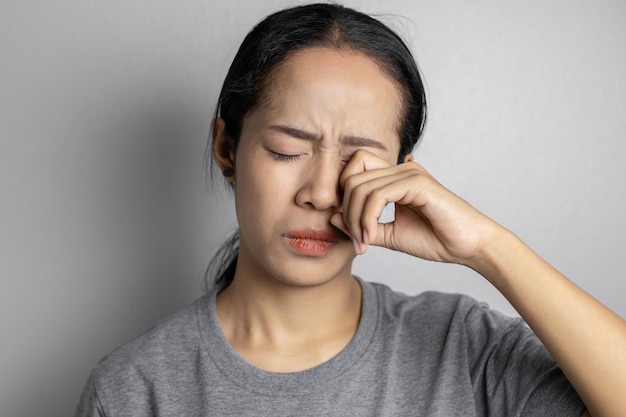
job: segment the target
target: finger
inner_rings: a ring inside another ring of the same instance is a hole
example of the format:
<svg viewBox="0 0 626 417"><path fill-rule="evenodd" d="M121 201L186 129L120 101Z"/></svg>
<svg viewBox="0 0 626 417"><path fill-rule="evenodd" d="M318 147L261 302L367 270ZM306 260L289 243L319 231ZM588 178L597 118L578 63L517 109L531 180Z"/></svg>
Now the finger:
<svg viewBox="0 0 626 417"><path fill-rule="evenodd" d="M370 181L360 186L357 191L353 194L352 205L350 205L350 216L355 215L359 216L360 226L362 229L363 243L368 244L376 240L379 228L379 219L386 205L390 203L404 202L407 194L411 189L412 184L411 180L415 175L408 171L404 171L392 176L385 177Z"/></svg>
<svg viewBox="0 0 626 417"><path fill-rule="evenodd" d="M392 174L392 172L380 172L386 169L392 168L395 166L381 158L365 150L358 150L352 157L340 176L340 188L342 189L343 211L344 215L343 220L346 225L350 226L350 217L347 208L352 198L352 192L356 186L373 178ZM355 229L350 228L352 233L358 240L363 241L360 226L356 225Z"/></svg>
<svg viewBox="0 0 626 417"><path fill-rule="evenodd" d="M348 228L343 221L342 213L335 213L335 214L331 216L330 221L331 224L338 229L348 236L351 237L350 233Z"/></svg>
<svg viewBox="0 0 626 417"><path fill-rule="evenodd" d="M372 153L362 149L358 149L353 155L341 174L339 181L340 188L344 188L346 180L353 175L372 170L392 167L394 165Z"/></svg>
<svg viewBox="0 0 626 417"><path fill-rule="evenodd" d="M383 176L376 176L353 187L349 185L343 201L343 215L344 221L353 236L360 240L362 244L367 244L376 232L376 225L385 206L401 199L410 185L406 180L412 176L412 172L406 170Z"/></svg>
<svg viewBox="0 0 626 417"><path fill-rule="evenodd" d="M410 223L413 239L409 242L402 243L397 240L398 233L407 227L406 221L397 220L391 223L379 224L376 225L377 230L374 239L371 240L370 245L384 247L393 250L397 250L417 256L422 257L426 254L426 259L438 259L427 255L428 251L437 253L438 249L437 242L431 238L432 234L432 227L426 218L422 217L418 211L417 216L411 216ZM406 206L396 206L397 211L410 210Z"/></svg>
<svg viewBox="0 0 626 417"><path fill-rule="evenodd" d="M395 226L396 228L395 222L384 224L377 224L376 229L377 229L370 243L371 245L388 248L389 249L395 249L391 240L391 236L393 236Z"/></svg>
<svg viewBox="0 0 626 417"><path fill-rule="evenodd" d="M365 243L367 239L362 233L362 224L361 217L363 205L367 199L370 192L377 187L381 187L393 181L392 174L381 176L381 172L377 172L373 175L354 175L346 180L346 187L344 191L342 204L343 220L350 230L352 235L360 241Z"/></svg>
<svg viewBox="0 0 626 417"><path fill-rule="evenodd" d="M395 182L412 177L427 177L432 178L428 172L417 163L409 162L398 165L394 165L367 151L359 150L353 157L340 176L340 185L343 189L343 199L342 203L343 223L348 227L350 236L355 240L355 248L357 253L364 253L370 240L377 234L377 226L380 215L386 204L402 199L401 204L406 204L407 196L402 194L403 191L410 192L411 184L406 182L399 188L394 189L396 197L391 198L384 198L383 188ZM369 200L369 208L367 216L362 215L365 204ZM369 194L380 188L373 197Z"/></svg>
<svg viewBox="0 0 626 417"><path fill-rule="evenodd" d="M359 185L379 177L393 175L402 172L411 172L415 174L422 174L429 178L434 179L422 166L414 162L408 162L397 165L392 165L376 156L366 151L359 151L345 168L340 177L340 185L343 201L350 201L352 191ZM344 220L347 224L348 217L344 216Z"/></svg>
<svg viewBox="0 0 626 417"><path fill-rule="evenodd" d="M351 234L348 228L343 221L343 217L341 213L335 213L330 219L330 223L335 227L342 231L345 234L352 240L356 253L359 254L363 253L359 243Z"/></svg>

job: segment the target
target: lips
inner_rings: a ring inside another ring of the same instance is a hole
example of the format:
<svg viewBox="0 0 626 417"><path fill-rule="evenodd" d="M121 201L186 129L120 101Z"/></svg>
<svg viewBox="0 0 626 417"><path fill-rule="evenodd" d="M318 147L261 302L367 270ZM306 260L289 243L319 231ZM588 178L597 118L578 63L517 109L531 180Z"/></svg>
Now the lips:
<svg viewBox="0 0 626 417"><path fill-rule="evenodd" d="M339 239L337 235L331 231L327 230L300 230L296 231L292 231L283 235L288 245L303 255L312 256L320 256L325 254L332 250L339 242Z"/></svg>

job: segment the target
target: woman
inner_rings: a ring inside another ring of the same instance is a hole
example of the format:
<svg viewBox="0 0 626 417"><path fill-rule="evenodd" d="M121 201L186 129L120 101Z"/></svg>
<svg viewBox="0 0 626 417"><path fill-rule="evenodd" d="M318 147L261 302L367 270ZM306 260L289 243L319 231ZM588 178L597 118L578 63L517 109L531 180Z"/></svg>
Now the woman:
<svg viewBox="0 0 626 417"><path fill-rule="evenodd" d="M234 190L239 232L218 256L216 282L209 294L105 358L91 374L76 415L299 415L540 416L623 416L626 379L626 323L545 263L511 233L441 186L426 170L412 160L411 152L420 137L426 114L423 84L409 50L393 32L372 18L338 5L319 4L291 8L266 17L244 40L224 82L214 121L210 156ZM412 298L351 276L353 257L366 251L371 244L430 260L459 263L476 270L504 294L538 337L519 320L507 318L464 296L426 293ZM395 221L384 224L377 222L387 203L395 203Z"/></svg>

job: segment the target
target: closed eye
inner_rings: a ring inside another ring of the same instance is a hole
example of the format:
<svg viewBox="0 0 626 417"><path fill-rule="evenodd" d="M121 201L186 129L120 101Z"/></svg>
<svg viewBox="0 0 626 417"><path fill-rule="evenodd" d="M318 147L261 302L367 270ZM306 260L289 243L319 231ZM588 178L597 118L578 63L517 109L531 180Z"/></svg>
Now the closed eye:
<svg viewBox="0 0 626 417"><path fill-rule="evenodd" d="M297 160L301 158L302 154L291 155L278 153L273 151L269 151L273 159L274 159L281 162L292 162Z"/></svg>

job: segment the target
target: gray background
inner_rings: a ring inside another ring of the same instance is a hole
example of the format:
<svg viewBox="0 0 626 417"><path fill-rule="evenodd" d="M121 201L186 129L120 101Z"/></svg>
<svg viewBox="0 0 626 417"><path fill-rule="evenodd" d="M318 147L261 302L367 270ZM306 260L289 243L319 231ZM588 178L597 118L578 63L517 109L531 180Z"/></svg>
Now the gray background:
<svg viewBox="0 0 626 417"><path fill-rule="evenodd" d="M249 28L266 13L296 1L121 1L1 1L0 6L0 315L0 416L69 416L91 368L104 354L202 293L202 276L210 255L234 223L232 203L225 194L205 192L201 161L217 91L237 46ZM368 12L381 13L412 44L428 85L430 116L425 141L415 155L440 181L515 232L565 274L622 316L626 318L625 287L622 270L625 232L624 166L626 119L626 3L618 1L455 1L399 0L382 2L353 0L346 3ZM385 282L397 290L414 293L428 289L468 293L510 314L516 314L504 299L475 273L456 266L432 264L382 250L373 250L357 261L356 272L366 279Z"/></svg>

